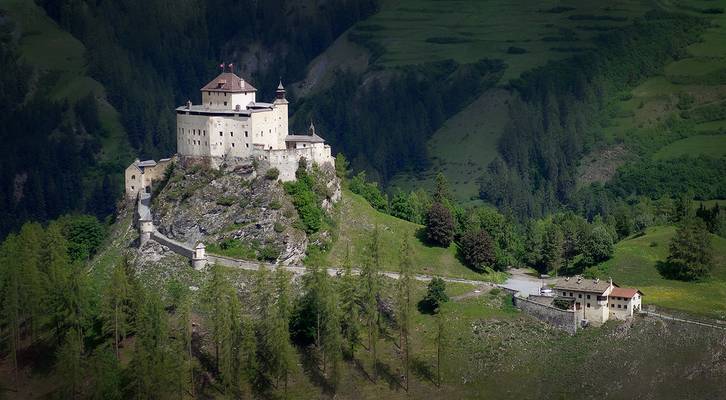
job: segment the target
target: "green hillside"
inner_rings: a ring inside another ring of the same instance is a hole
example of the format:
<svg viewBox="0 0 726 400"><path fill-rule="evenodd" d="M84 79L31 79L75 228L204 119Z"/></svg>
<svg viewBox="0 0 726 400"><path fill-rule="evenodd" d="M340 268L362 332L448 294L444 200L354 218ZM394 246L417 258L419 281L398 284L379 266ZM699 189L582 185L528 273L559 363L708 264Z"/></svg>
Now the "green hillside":
<svg viewBox="0 0 726 400"><path fill-rule="evenodd" d="M106 133L102 141L103 145L101 156L103 161L122 166L132 158L127 138L118 113L107 101L105 89L102 84L89 76L87 69L86 50L83 44L67 32L61 29L34 1L20 0L0 0L0 10L6 13L20 34L19 46L24 61L40 74L47 74L54 83L48 97L59 102L67 101L71 105L89 94L93 94L98 102L98 114L103 129Z"/></svg>
<svg viewBox="0 0 726 400"><path fill-rule="evenodd" d="M336 239L328 256L328 264L340 267L349 251L351 261L354 266L360 266L368 256L366 247L370 240L372 232L377 225L380 233L382 271L399 271L398 263L402 239L407 238L411 247L413 265L417 273L432 274L481 280L503 281L505 275L500 273L486 274L479 274L463 265L457 256L457 247L453 242L449 248L429 246L421 240L425 235L423 226L399 219L377 211L363 198L345 189L335 218L336 226L334 233Z"/></svg>
<svg viewBox="0 0 726 400"><path fill-rule="evenodd" d="M622 97L620 101L612 106L612 125L605 130L605 136L612 141L630 143L634 137L639 142L653 142L646 154L658 159L673 158L683 155L697 156L701 154L718 157L724 154L726 148L723 136L697 136L723 133L726 126L726 115L724 101L726 95L726 15L722 13L707 13L703 10L726 8L726 0L712 1L699 0L687 2L673 2L672 9L711 20L712 24L702 36L700 42L690 45L684 57L665 66L662 73L647 80ZM664 133L673 131L673 121L679 121L686 125L663 140Z"/></svg>
<svg viewBox="0 0 726 400"><path fill-rule="evenodd" d="M611 277L618 284L636 287L644 293L644 305L652 304L658 306L726 320L726 239L713 235L711 237L714 250L714 265L711 278L701 282L686 282L664 279L657 270L656 264L665 260L668 254L668 245L675 231L674 227L661 226L648 229L645 235L627 239L616 244L613 258L597 267L597 274L603 278Z"/></svg>

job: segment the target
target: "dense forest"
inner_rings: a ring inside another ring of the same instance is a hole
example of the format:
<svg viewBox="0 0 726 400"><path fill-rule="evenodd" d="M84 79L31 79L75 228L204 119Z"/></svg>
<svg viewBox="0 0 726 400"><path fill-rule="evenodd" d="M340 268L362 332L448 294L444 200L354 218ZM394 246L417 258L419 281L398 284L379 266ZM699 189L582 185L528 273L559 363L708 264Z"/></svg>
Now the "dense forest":
<svg viewBox="0 0 726 400"><path fill-rule="evenodd" d="M596 38L597 50L554 62L526 73L511 84L521 99L512 105L511 114L519 117L511 120L499 143L500 158L490 164L488 173L481 186L481 197L521 217L541 216L568 202L575 190L575 177L577 162L582 155L591 149L598 139L600 113L612 97L660 70L666 61L676 58L683 54L687 45L696 41L708 23L699 18L653 11L626 28L606 33Z"/></svg>
<svg viewBox="0 0 726 400"><path fill-rule="evenodd" d="M19 51L9 24L4 24L0 29L0 68L3 72L0 77L0 101L4 106L4 112L0 114L0 140L3 144L3 155L0 159L0 237L26 220L44 221L71 210L87 211L104 218L113 212L120 189L113 185L110 176L119 171L101 171L96 179L87 179L85 171L98 168L97 157L103 133L99 124L96 100L92 95L82 99L74 106L52 102L45 95L52 82L53 76L35 77L31 66L18 61Z"/></svg>
<svg viewBox="0 0 726 400"><path fill-rule="evenodd" d="M501 78L505 65L499 60L484 60L471 64L459 64L450 60L406 67L368 77L343 72L337 75L331 87L325 91L302 101L296 114L296 122L301 129L304 122L313 119L319 124L327 139L336 150L345 153L351 160L354 169L367 171L372 179L385 183L396 173L405 170L421 170L429 161L425 143L444 121L471 101L482 91L493 86Z"/></svg>

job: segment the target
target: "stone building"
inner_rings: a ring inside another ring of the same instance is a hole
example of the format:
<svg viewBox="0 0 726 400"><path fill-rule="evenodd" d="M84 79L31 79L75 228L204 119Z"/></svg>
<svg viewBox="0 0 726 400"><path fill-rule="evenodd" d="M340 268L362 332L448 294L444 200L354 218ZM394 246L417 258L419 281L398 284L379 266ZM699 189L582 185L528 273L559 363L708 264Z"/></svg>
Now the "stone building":
<svg viewBox="0 0 726 400"><path fill-rule="evenodd" d="M279 178L283 181L294 180L299 160L304 157L308 162L320 164L334 163L330 148L321 137L316 134L313 126L306 132L290 135L288 123L288 103L285 90L281 82L276 91L276 97L272 103L258 102L256 98L256 89L248 82L231 72L223 72L201 89L202 104L194 105L190 101L184 106L177 108L177 153L181 160L190 159L206 159L215 167L240 160L249 160L256 159L263 167L276 168L280 171Z"/></svg>
<svg viewBox="0 0 726 400"><path fill-rule="evenodd" d="M141 161L137 158L125 171L125 193L127 198L132 199L136 199L139 193L151 193L153 182L163 179L166 170L173 160L170 158L165 158L158 161L150 160Z"/></svg>
<svg viewBox="0 0 726 400"><path fill-rule="evenodd" d="M586 320L592 324L599 325L612 318L619 319L625 319L633 316L634 312L641 308L642 293L638 289L617 287L611 280L587 279L580 277L572 277L559 281L554 287L556 299L570 302L572 307L579 319Z"/></svg>

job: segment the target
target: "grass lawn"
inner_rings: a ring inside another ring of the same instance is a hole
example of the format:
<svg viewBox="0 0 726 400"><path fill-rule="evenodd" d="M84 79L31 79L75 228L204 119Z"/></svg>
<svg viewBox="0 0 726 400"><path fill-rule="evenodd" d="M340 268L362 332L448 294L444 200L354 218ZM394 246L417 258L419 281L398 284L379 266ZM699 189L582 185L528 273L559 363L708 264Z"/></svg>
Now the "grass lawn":
<svg viewBox="0 0 726 400"><path fill-rule="evenodd" d="M397 271L400 249L403 237L408 238L415 271L422 274L436 274L445 276L484 280L502 281L505 277L504 273L491 274L480 274L464 266L457 257L457 249L455 243L447 248L428 246L419 239L423 232L423 226L399 219L375 210L361 197L344 189L342 201L338 207L337 226L334 234L337 238L328 255L328 263L332 266L341 266L349 248L352 265L360 266L367 255L365 247L369 241L372 230L377 226L380 232L382 270Z"/></svg>
<svg viewBox="0 0 726 400"><path fill-rule="evenodd" d="M726 239L712 235L712 242L714 250L714 266L711 278L700 282L682 282L663 278L656 269L656 263L665 260L668 254L669 242L675 232L675 228L670 226L661 226L648 229L644 236L627 239L616 244L614 257L598 267L600 276L605 278L609 276L620 285L637 287L645 294L643 301L645 307L649 304L715 318L726 319Z"/></svg>
<svg viewBox="0 0 726 400"><path fill-rule="evenodd" d="M654 154L654 159L663 159L676 158L688 155L703 155L715 157L721 157L726 155L726 134L722 135L704 135L694 136L679 140L664 147Z"/></svg>

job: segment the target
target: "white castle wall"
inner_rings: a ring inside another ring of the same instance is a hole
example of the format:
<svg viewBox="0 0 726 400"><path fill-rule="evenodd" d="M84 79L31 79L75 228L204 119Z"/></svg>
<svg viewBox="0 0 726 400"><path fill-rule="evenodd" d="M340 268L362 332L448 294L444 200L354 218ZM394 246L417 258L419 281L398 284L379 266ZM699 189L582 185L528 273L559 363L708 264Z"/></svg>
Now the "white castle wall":
<svg viewBox="0 0 726 400"><path fill-rule="evenodd" d="M279 179L284 182L296 180L295 174L298 168L300 159L304 157L309 163L314 163L321 165L328 163L334 164L334 160L331 154L331 150L330 146L318 143L313 147L289 149L267 150L260 149L256 151L256 155L259 159L268 163L269 168L276 168L279 172Z"/></svg>
<svg viewBox="0 0 726 400"><path fill-rule="evenodd" d="M253 149L250 118L245 116L237 117L225 117L177 114L177 148L180 155L195 157L221 157L228 155L235 157L251 157Z"/></svg>
<svg viewBox="0 0 726 400"><path fill-rule="evenodd" d="M248 104L256 101L256 92L240 93L212 92L206 91L202 91L202 105L210 108L219 109L226 109L230 110L235 109L235 107L239 105L241 109L245 109Z"/></svg>

